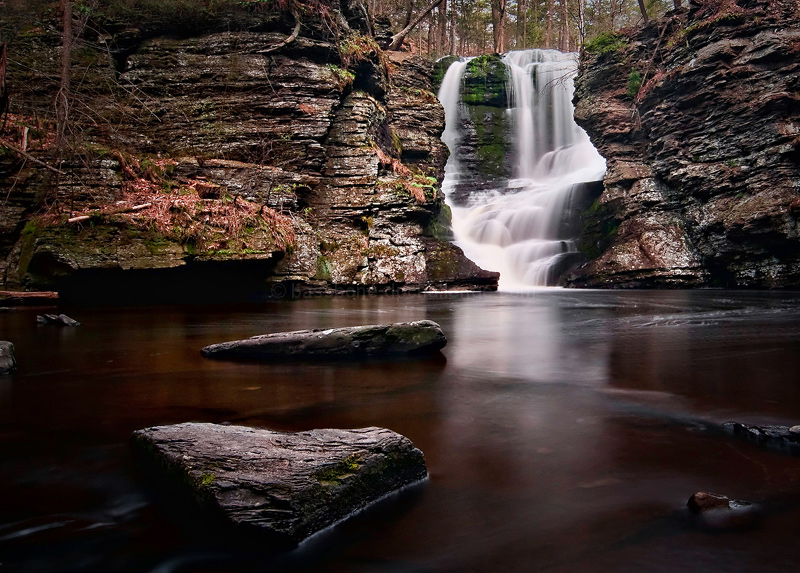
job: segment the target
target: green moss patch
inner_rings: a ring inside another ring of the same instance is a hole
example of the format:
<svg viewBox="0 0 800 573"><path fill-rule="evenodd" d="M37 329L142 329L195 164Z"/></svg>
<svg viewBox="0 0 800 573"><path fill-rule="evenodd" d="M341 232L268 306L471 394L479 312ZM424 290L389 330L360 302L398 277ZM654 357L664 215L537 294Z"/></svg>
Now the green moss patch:
<svg viewBox="0 0 800 573"><path fill-rule="evenodd" d="M356 453L335 464L322 469L313 474L314 479L323 483L338 485L345 478L355 474L360 469L361 463L361 459Z"/></svg>
<svg viewBox="0 0 800 573"><path fill-rule="evenodd" d="M613 54L621 51L628 45L628 39L626 36L612 32L604 32L599 34L587 42L584 47L585 51L593 54L602 55Z"/></svg>

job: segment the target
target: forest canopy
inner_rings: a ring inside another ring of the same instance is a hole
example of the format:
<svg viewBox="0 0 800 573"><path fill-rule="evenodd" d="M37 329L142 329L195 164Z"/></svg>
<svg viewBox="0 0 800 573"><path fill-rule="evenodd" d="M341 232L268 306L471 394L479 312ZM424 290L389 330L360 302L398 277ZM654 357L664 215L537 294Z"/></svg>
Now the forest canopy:
<svg viewBox="0 0 800 573"><path fill-rule="evenodd" d="M531 48L555 48L564 51L579 49L586 41L604 32L612 32L641 23L645 12L652 19L681 4L681 0L362 0L368 5L379 32L381 28L390 35L397 33L423 16L405 39L403 48L435 58L450 54L468 55ZM251 27L253 15L265 16L278 10L292 10L293 6L310 13L331 3L327 0L71 0L72 8L76 16L110 27L129 25L154 28L162 32L170 28L179 33L184 26L198 29L223 27L230 29ZM0 43L5 43L28 24L44 17L57 22L61 3L48 0L1 0L0 5ZM341 4L354 4L360 0L341 0Z"/></svg>

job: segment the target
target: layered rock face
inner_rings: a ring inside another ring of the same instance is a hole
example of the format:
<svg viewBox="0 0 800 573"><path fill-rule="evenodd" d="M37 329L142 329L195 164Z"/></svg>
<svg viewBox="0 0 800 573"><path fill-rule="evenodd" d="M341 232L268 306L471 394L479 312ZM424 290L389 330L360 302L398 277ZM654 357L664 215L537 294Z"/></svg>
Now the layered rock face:
<svg viewBox="0 0 800 573"><path fill-rule="evenodd" d="M1 190L11 198L2 205L0 236L0 283L12 288L54 288L69 296L80 291L160 284L224 289L224 284L239 280L250 289L277 296L315 292L361 291L370 292L457 288L496 288L497 274L482 272L448 241L449 215L439 188L448 151L439 139L445 116L430 87L430 64L407 54L382 53L372 38L370 18L361 2L330 0L327 15L304 14L298 38L275 51L294 27L293 16L274 7L257 6L240 21L211 24L200 33L183 30L176 38L157 27L107 26L108 33L89 38L74 56L73 77L80 75L80 98L92 97L87 114L72 114L82 136L73 143L57 175L12 153L2 155ZM25 66L9 66L9 82L23 96L11 100L18 124L32 123L51 95L48 91L24 93L31 71L54 66L58 59L56 34L38 27L12 46L25 53ZM27 147L35 157L50 161L52 145L44 135ZM43 203L59 207L32 219ZM89 221L66 222L68 216L91 215Z"/></svg>
<svg viewBox="0 0 800 573"><path fill-rule="evenodd" d="M459 164L459 176L449 193L452 203L460 206L469 204L470 196L489 188L494 189L513 176L513 161L512 146L513 130L507 111L509 107L509 98L507 90L508 72L500 54L486 54L470 60L466 65L462 81L461 100L463 104L459 107L457 153ZM438 60L434 68L434 83L440 83L448 67L456 58L452 56Z"/></svg>
<svg viewBox="0 0 800 573"><path fill-rule="evenodd" d="M574 270L568 278L569 285L596 287L675 287L708 286L778 288L800 286L800 247L798 221L800 201L800 11L795 1L742 0L715 4L715 8L692 5L636 32L632 37L610 37L583 55L576 85L576 118L609 164L603 194L584 215L583 250L592 260Z"/></svg>

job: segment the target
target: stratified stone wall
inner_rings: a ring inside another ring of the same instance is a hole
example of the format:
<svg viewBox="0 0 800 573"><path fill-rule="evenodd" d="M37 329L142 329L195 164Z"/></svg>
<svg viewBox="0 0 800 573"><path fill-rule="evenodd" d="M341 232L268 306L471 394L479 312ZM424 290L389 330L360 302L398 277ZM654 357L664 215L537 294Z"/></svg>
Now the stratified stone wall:
<svg viewBox="0 0 800 573"><path fill-rule="evenodd" d="M165 35L164 30L116 29L87 41L75 70L81 95L91 94L93 120L81 123L80 151L62 165L66 175L56 180L41 167L7 153L0 158L0 192L12 196L0 213L0 283L13 288L59 288L76 282L88 287L100 275L124 282L126 276L139 270L193 268L209 263L242 263L270 282L264 292L412 291L449 288L496 288L497 274L481 271L448 241L449 215L440 188L447 151L439 138L444 126L444 112L430 89L431 63L404 53L382 53L370 36L371 22L359 0L331 1L339 38L327 34L324 22L307 15L298 38L278 51L267 50L284 40L294 21L287 13L255 11L252 24L237 32L208 29L196 34ZM153 217L166 196L177 205L183 194L202 188L215 191L190 211L200 224L213 224L214 205L224 211L226 201L247 214L265 206L277 213L291 238L248 228L246 241L216 225L220 235L200 248L180 239L181 235L130 228L129 215L97 216L88 224L65 224L66 217L103 210L127 198L138 177L157 181L164 188L154 192ZM38 51L26 55L28 60L57 61L57 32L41 28L13 47ZM56 183L63 215L26 225ZM44 93L11 101L15 113L29 116L53 94ZM12 86L31 80L23 67L9 69ZM147 173L150 164L159 164L157 178ZM30 151L48 161L48 151Z"/></svg>
<svg viewBox="0 0 800 573"><path fill-rule="evenodd" d="M649 25L604 54L584 52L576 85L576 117L608 163L604 193L584 215L585 225L582 247L592 259L569 276L570 285L596 287L670 287L711 286L777 288L800 286L800 246L798 220L800 213L800 11L797 2L785 0L742 0L716 12L694 5ZM638 95L628 93L632 69L645 77Z"/></svg>

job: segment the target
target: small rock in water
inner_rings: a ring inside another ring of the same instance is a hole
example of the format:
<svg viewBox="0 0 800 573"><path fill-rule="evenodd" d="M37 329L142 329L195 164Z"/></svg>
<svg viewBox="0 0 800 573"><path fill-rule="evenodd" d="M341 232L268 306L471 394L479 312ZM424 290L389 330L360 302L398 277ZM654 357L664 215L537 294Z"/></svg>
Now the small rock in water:
<svg viewBox="0 0 800 573"><path fill-rule="evenodd" d="M345 518L387 495L428 476L423 454L409 439L388 429L374 427L358 429L325 429L294 433L282 433L263 429L202 423L185 423L137 430L133 435L133 444L145 464L159 481L188 496L210 516L220 517L230 525L260 532L278 546L290 546Z"/></svg>
<svg viewBox="0 0 800 573"><path fill-rule="evenodd" d="M202 355L209 358L265 360L296 360L387 357L423 355L437 352L446 345L446 337L437 323L427 320L413 322L349 327L324 330L315 329L262 335L243 340L239 340L210 345L201 350Z"/></svg>
<svg viewBox="0 0 800 573"><path fill-rule="evenodd" d="M759 507L749 502L731 499L724 495L706 492L697 492L687 501L687 507L698 525L706 529L719 530L737 529L750 527L756 524L759 518Z"/></svg>
<svg viewBox="0 0 800 573"><path fill-rule="evenodd" d="M42 315L37 315L37 323L41 325L75 326L80 326L81 323L64 314L54 315L56 314L46 314Z"/></svg>
<svg viewBox="0 0 800 573"><path fill-rule="evenodd" d="M764 448L790 453L794 455L800 455L800 426L795 426L791 428L787 426L770 425L760 426L735 422L726 422L722 426L727 432L735 437L740 438ZM796 427L797 431L793 431Z"/></svg>
<svg viewBox="0 0 800 573"><path fill-rule="evenodd" d="M13 372L16 368L16 361L14 353L14 346L11 342L5 341L0 341L0 375Z"/></svg>

